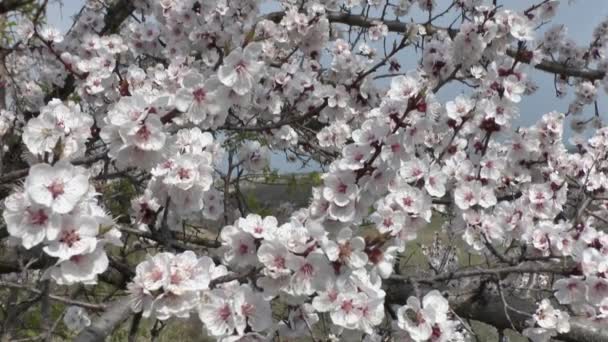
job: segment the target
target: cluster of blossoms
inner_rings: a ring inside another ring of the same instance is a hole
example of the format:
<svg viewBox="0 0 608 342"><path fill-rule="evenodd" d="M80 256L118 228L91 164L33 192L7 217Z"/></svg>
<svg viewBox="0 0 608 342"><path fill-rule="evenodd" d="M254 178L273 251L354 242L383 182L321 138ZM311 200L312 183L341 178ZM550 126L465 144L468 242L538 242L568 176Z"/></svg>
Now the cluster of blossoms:
<svg viewBox="0 0 608 342"><path fill-rule="evenodd" d="M38 246L56 263L45 273L58 284L93 284L110 263L104 246L123 242L111 216L103 210L90 178L128 178L138 193L130 199L130 217L119 217L138 229L125 230L160 249L138 264L128 287L132 311L154 319L185 318L196 312L208 334L224 341L301 338L322 329L335 340L381 341L387 329L399 341L463 341L466 337L447 300L428 279L423 289L396 296L394 282L404 285L399 257L431 222L435 212L445 216L444 231L463 240L466 251L501 265L546 265L542 273L564 268L550 288L560 308L543 299L524 333L537 342L569 332L571 316L602 324L608 322L608 236L601 227L607 216L608 128L598 128L589 140L573 139L576 150L569 152L563 141L567 115L578 115L570 122L577 131L587 123L579 115L598 100L600 87L608 78L578 77L575 83L575 97L566 114L550 111L532 125L511 130L519 115L518 103L538 88L525 72L548 59L564 68L608 68L605 51L607 23L599 25L590 48L577 47L560 27L550 28L537 40L535 29L553 17L559 1L547 0L520 13L479 0L454 1L464 17L458 30L425 25L352 17L341 8L381 8L380 1L330 1L279 4L283 12L259 18L260 2L251 0L236 1L161 0L132 2L144 20L123 25L124 36L108 33L100 3L90 0L67 36L50 27L33 28L25 24L17 30L24 40L37 38L41 60L48 65L35 76L39 82L23 82L23 107L32 118L23 123L21 136L31 168L23 186L4 200L3 217L11 237L27 250ZM295 211L285 222L251 213L243 203L239 180L268 170L273 150L315 156L328 167L308 206ZM188 235L210 221L224 221L205 257L188 250ZM456 253L441 246L437 237L431 249L423 249L434 271L458 272ZM409 45L423 46L419 69L401 73L396 54ZM437 11L435 0L401 0L390 6L397 19L403 19L415 2L422 11ZM443 103L435 93L452 78L464 81L472 90ZM73 88L81 102L53 99L48 101L38 83ZM12 132L24 115L0 111L0 140ZM65 322L77 331L90 323L72 310ZM347 40L343 25L358 23L366 27L358 38ZM400 25L392 50L384 45L384 58L373 42L391 37ZM13 61L15 75L25 75L35 60ZM386 87L374 80L375 71L386 70L391 78ZM562 76L556 78L556 89L561 97L570 83ZM85 170L86 158L100 154L102 163ZM238 201L234 224L228 207ZM274 312L271 303L284 305L284 313ZM162 246L182 252L167 252Z"/></svg>
<svg viewBox="0 0 608 342"><path fill-rule="evenodd" d="M410 339L414 341L445 341L447 336L454 340L459 324L456 320L450 319L449 312L449 303L437 290L433 290L425 295L421 302L417 297L409 297L406 305L401 307L397 310L398 326L409 334Z"/></svg>
<svg viewBox="0 0 608 342"><path fill-rule="evenodd" d="M50 161L57 159L66 159L70 160L84 156L86 148L85 143L91 136L91 128L94 122L92 117L81 112L80 107L71 101L66 104L57 99L52 99L45 107L41 108L39 115L26 123L22 137L24 143L32 155L43 160Z"/></svg>
<svg viewBox="0 0 608 342"><path fill-rule="evenodd" d="M160 96L140 95L136 93L132 96L123 96L107 114L104 119L105 125L101 128L100 135L104 141L110 148L108 155L119 162L119 167L137 166L146 169L150 169L156 165L162 160L164 149L166 149L168 135L163 126L161 119L162 110L166 111L168 96L158 95Z"/></svg>
<svg viewBox="0 0 608 342"><path fill-rule="evenodd" d="M138 265L132 283L129 284L128 289L131 295L131 306L134 311L142 313L144 317L154 317L163 320L173 316L178 317L188 317L190 313L206 295L203 290L209 290L210 281L226 274L227 270L222 266L216 266L212 259L206 256L198 258L191 250L177 255L167 252L156 254Z"/></svg>
<svg viewBox="0 0 608 342"><path fill-rule="evenodd" d="M56 261L56 265L48 269L47 275L58 283L67 285L76 283L93 284L97 283L97 275L104 272L108 267L108 258L104 249L105 244L121 245L120 232L114 228L112 219L98 203L97 194L90 184L87 170L60 160L56 165L38 164L32 166L26 179L22 190L14 193L5 199L3 217L9 233L20 244L28 250L42 244L44 253Z"/></svg>
<svg viewBox="0 0 608 342"><path fill-rule="evenodd" d="M308 333L308 327L319 321L318 313L327 313L342 338L362 338L362 333L373 335L374 328L384 321L384 291L381 287L381 275L387 277L392 273L393 259L376 250L367 248L362 237L354 237L351 229L343 228L333 240L318 223L303 216L280 226L275 218L251 214L236 221L234 225L223 227L221 238L224 246L220 253L235 276L247 269L262 269L259 274L251 275L251 280L263 291L257 292L247 285L231 279L212 290L208 290L208 283L229 273L224 266L216 267L208 256L197 260L191 251L175 256L169 253L158 254L138 265L136 279L129 285L134 309L162 320L171 317L186 317L196 310L210 335L219 337L238 336L258 336L272 333L276 328L282 336L295 337ZM409 299L407 305L398 309L399 327L409 333L416 342L455 335L459 324L448 318L448 303L436 290L425 296L423 308L414 296ZM280 298L287 301L290 307L289 320L274 327L271 318L269 301ZM415 312L416 321L412 322L407 318L410 310ZM196 280L197 287L187 287Z"/></svg>
<svg viewBox="0 0 608 342"><path fill-rule="evenodd" d="M196 215L212 220L218 219L223 210L221 193L212 187L213 183L213 168L220 159L222 150L209 133L202 133L197 127L189 130L181 130L175 137L177 141L172 145L179 151L163 159L151 172L153 177L148 184L148 193L154 194L156 203L167 204L168 198L175 207L173 213L177 215Z"/></svg>
<svg viewBox="0 0 608 342"><path fill-rule="evenodd" d="M294 220L279 227L276 218L251 214L236 221L234 225L223 227L221 237L224 247L220 252L226 264L236 272L260 268L262 273L251 276L262 292L257 292L247 285L232 281L221 284L213 290L205 292L210 281L226 274L226 268L222 266L215 267L210 258L202 257L196 265L205 264L195 271L198 287L191 291L172 291L173 278L177 278L176 289L191 276L172 276L180 269L194 270L196 266L188 266L197 260L193 254L188 254L192 262L172 263L169 253L158 254L137 267L137 275L130 287L136 309L143 307L147 316L152 310L156 318L165 319L171 316L183 317L195 308L189 305L200 302L199 315L211 336L227 337L234 334L243 335L246 330L256 333L270 333L273 326L271 319L269 301L279 297L289 301L292 312L290 322L281 324L278 328L282 335L295 337L305 333L308 325L313 324L320 318L312 312L327 312L336 326L349 330L351 334L358 330L371 334L374 326L380 324L384 317L383 299L385 295L377 275L369 275L365 268L369 258L364 250L365 244L362 237L352 237L352 231L346 229L340 232L335 241L329 240L322 226L311 220L300 221ZM203 290L200 301L192 297ZM164 296L170 296L171 301L158 300ZM296 312L309 311L306 316Z"/></svg>
<svg viewBox="0 0 608 342"><path fill-rule="evenodd" d="M103 5L89 0L67 35L50 26L35 29L30 21L24 21L17 31L18 39L22 40L35 39L41 43L39 61L31 61L21 60L16 64L19 71L26 72L40 62L44 63L45 67L40 69L39 80L47 84L62 87L66 86L66 72L83 83L77 90L77 96L95 106L101 106L105 95L112 99L116 99L119 94L116 90L109 92L120 80L114 72L117 66L118 55L126 53L129 49L119 34L108 34L101 36L97 33L103 29ZM44 103L44 91L40 85L30 79L25 85L27 96L26 105L29 109L38 110Z"/></svg>
<svg viewBox="0 0 608 342"><path fill-rule="evenodd" d="M183 130L178 133L175 145L180 151L175 155L168 158L151 170L152 177L144 194L131 200L131 206L133 221L140 230L147 231L156 224L161 221L161 217L157 216L158 210L170 201L172 212L169 218L169 228L177 230L181 229L181 220L187 217L192 221L197 222L203 219L217 220L223 212L223 194L213 187L213 168L216 155L221 155L222 151L218 144L214 142L210 134L201 132L197 127L190 130Z"/></svg>
<svg viewBox="0 0 608 342"><path fill-rule="evenodd" d="M570 330L569 315L566 313L554 308L553 307L548 299L544 299L539 305L537 310L533 316L530 323L537 326L535 327L526 328L522 333L534 342L539 342L546 341L553 337L558 333L563 333Z"/></svg>

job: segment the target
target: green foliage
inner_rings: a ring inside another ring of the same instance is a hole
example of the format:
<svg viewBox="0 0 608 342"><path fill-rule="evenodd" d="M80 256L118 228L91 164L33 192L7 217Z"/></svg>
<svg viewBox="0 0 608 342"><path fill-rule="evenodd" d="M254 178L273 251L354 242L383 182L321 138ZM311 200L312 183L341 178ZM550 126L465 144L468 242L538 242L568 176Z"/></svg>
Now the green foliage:
<svg viewBox="0 0 608 342"><path fill-rule="evenodd" d="M81 99L81 98L77 93L73 93L69 95L68 100L76 103L80 103Z"/></svg>
<svg viewBox="0 0 608 342"><path fill-rule="evenodd" d="M263 206L260 202L256 197L254 193L251 193L247 194L243 194L244 196L245 203L249 210L253 213L257 214L261 216L267 216L272 215L272 211L270 208Z"/></svg>
<svg viewBox="0 0 608 342"><path fill-rule="evenodd" d="M265 182L273 184L278 182L280 180L280 176L277 169L273 170L272 170L268 168L265 168L263 174Z"/></svg>
<svg viewBox="0 0 608 342"><path fill-rule="evenodd" d="M158 334L155 341L162 342L189 341L211 342L216 340L208 337L204 334L203 327L195 313L190 319L171 319L165 322L165 326ZM137 341L146 342L152 340L152 331L155 321L150 319L141 319L136 340ZM112 342L122 342L128 340L129 330L131 326L131 320L129 320L113 333L109 339Z"/></svg>
<svg viewBox="0 0 608 342"><path fill-rule="evenodd" d="M50 313L48 321L43 321L41 310L39 305L33 307L23 316L22 327L18 331L19 336L26 338L33 338L39 336L44 329L53 325L55 321L62 319L62 315L67 308L67 306L61 303L55 302L50 302ZM71 333L61 321L54 331L54 335L65 336L69 336Z"/></svg>
<svg viewBox="0 0 608 342"><path fill-rule="evenodd" d="M323 180L320 173L315 171L313 172L308 173L307 177L311 185L311 186L315 187L319 186L323 184Z"/></svg>
<svg viewBox="0 0 608 342"><path fill-rule="evenodd" d="M287 190L288 194L292 195L296 193L298 191L299 187L299 185L295 175L292 175L287 178Z"/></svg>
<svg viewBox="0 0 608 342"><path fill-rule="evenodd" d="M137 191L131 182L127 179L122 178L116 181L107 183L102 192L104 205L111 213L113 217L129 217L130 200L136 195Z"/></svg>

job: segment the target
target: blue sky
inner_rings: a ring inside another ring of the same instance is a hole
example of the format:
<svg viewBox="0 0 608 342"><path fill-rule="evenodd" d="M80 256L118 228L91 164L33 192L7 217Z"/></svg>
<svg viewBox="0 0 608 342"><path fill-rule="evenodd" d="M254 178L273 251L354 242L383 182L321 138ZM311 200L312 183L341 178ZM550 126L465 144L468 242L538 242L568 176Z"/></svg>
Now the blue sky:
<svg viewBox="0 0 608 342"><path fill-rule="evenodd" d="M561 0L560 9L551 24L565 24L568 28L568 36L582 46L588 45L595 27L608 16L608 0L579 0L575 1ZM517 126L528 126L534 123L543 114L554 110L562 112L566 112L572 99L572 92L564 98L556 98L553 85L553 75L535 70L530 72L528 77L532 78L540 87L535 94L524 98L519 105L521 116L515 124ZM80 9L84 1L80 0L65 0L62 6L52 0L47 13L49 23L66 31L71 26L72 18ZM298 163L289 163L282 154L273 154L270 166L286 173L295 172L307 172L318 168L314 165L301 169ZM455 83L442 88L437 96L443 101L449 100L463 92L467 92L466 88ZM497 2L515 10L527 8L531 5L540 1L520 0L501 0ZM402 55L400 62L405 70L415 68L417 59L413 53ZM606 93L600 90L599 95L599 108L603 119L607 119L608 103ZM419 22L426 19L426 15L414 9L410 14L414 20ZM441 11L450 4L452 0L437 0L438 7ZM585 108L584 113L585 117L589 117L593 112L593 106ZM275 10L275 6L267 6L267 11ZM566 134L568 137L571 133L568 127ZM446 18L445 21L450 22L454 18Z"/></svg>

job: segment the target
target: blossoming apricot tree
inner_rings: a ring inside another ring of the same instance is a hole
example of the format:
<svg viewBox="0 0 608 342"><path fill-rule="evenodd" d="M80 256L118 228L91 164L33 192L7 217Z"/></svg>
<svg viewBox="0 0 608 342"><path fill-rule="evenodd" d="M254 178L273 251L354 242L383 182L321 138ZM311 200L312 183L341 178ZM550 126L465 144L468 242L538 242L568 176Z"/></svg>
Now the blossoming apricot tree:
<svg viewBox="0 0 608 342"><path fill-rule="evenodd" d="M608 89L608 19L598 24L588 44L570 40L565 27L550 24L560 4L558 0L539 0L522 9L509 9L510 1L468 0L268 1L246 0L87 0L67 33L46 24L48 0L26 1L5 0L0 5L2 32L0 51L0 179L2 258L3 340L24 338L22 320L32 312L40 312L39 338L51 340L62 320L76 341L102 341L124 323L134 341L144 319L152 322L154 336L171 321L198 316L205 334L220 341L285 341L303 337L317 341L465 341L476 338L470 320L491 324L500 334L510 328L535 341L608 341L608 128L603 126L598 100ZM253 212L244 199L240 184L268 171L272 154L284 153L301 162L315 161L326 171L307 205L283 218ZM518 105L537 89L534 74L552 73L557 97L573 92L571 105L562 113L550 106L531 127L517 127ZM429 266L408 270L408 256L434 221L443 224L433 243L422 248ZM437 93L449 83L462 83L462 94L442 102ZM401 64L407 51L418 60L416 68L407 71ZM576 134L570 139L562 132L568 123ZM51 308L65 310L59 317Z"/></svg>

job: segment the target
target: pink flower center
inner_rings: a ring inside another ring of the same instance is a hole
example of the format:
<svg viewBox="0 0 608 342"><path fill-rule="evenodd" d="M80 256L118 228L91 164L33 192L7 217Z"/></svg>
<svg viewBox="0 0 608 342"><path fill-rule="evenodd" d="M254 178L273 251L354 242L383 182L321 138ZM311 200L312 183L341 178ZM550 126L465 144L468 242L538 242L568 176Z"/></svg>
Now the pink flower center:
<svg viewBox="0 0 608 342"><path fill-rule="evenodd" d="M247 254L249 250L249 246L243 243L242 242L239 246L239 253L242 254Z"/></svg>
<svg viewBox="0 0 608 342"><path fill-rule="evenodd" d="M148 129L146 125L142 125L136 133L137 137L142 140L147 140L150 138L151 134L150 130Z"/></svg>
<svg viewBox="0 0 608 342"><path fill-rule="evenodd" d="M472 202L472 201L474 198L474 194L471 192L469 192L465 194L464 200L467 202Z"/></svg>
<svg viewBox="0 0 608 342"><path fill-rule="evenodd" d="M440 327L436 324L432 326L432 337L437 338L441 337L442 336L442 332Z"/></svg>
<svg viewBox="0 0 608 342"><path fill-rule="evenodd" d="M281 256L276 256L278 257L275 257L273 264L276 268L283 269L285 268L285 258Z"/></svg>
<svg viewBox="0 0 608 342"><path fill-rule="evenodd" d="M194 90L193 95L195 100L200 103L205 101L206 95L206 93L204 89L201 88Z"/></svg>
<svg viewBox="0 0 608 342"><path fill-rule="evenodd" d="M182 280L182 277L177 273L173 273L170 278L171 284L180 284Z"/></svg>
<svg viewBox="0 0 608 342"><path fill-rule="evenodd" d="M61 195L64 194L64 183L58 180L54 180L51 184L47 186L48 191L50 192L53 198L54 199L55 199Z"/></svg>
<svg viewBox="0 0 608 342"><path fill-rule="evenodd" d="M403 205L407 207L411 206L413 204L413 200L412 198L408 196L408 197L403 198L402 201Z"/></svg>
<svg viewBox="0 0 608 342"><path fill-rule="evenodd" d="M342 183L339 186L338 184L337 190L338 192L343 194L346 193L347 187L347 185Z"/></svg>
<svg viewBox="0 0 608 342"><path fill-rule="evenodd" d="M220 317L221 320L225 321L229 320L228 319L231 315L231 311L229 306L228 305L224 305L219 311L218 313Z"/></svg>
<svg viewBox="0 0 608 342"><path fill-rule="evenodd" d="M372 264L377 264L383 260L384 259L383 252L382 250L378 248L375 248L373 249L367 253L369 259Z"/></svg>
<svg viewBox="0 0 608 342"><path fill-rule="evenodd" d="M347 300L342 303L341 308L344 312L348 313L353 310L354 306L353 305L352 300Z"/></svg>
<svg viewBox="0 0 608 342"><path fill-rule="evenodd" d="M159 269L157 268L153 270L150 275L150 279L155 282L161 280L163 276L163 272Z"/></svg>
<svg viewBox="0 0 608 342"><path fill-rule="evenodd" d="M300 267L300 272L308 276L310 276L313 274L314 268L310 263L307 263Z"/></svg>
<svg viewBox="0 0 608 342"><path fill-rule="evenodd" d="M36 210L38 211L29 211L30 219L31 224L38 225L44 225L48 222L48 217L46 213L41 209Z"/></svg>
<svg viewBox="0 0 608 342"><path fill-rule="evenodd" d="M72 247L76 242L80 241L80 237L79 234L76 230L72 229L70 230L64 231L59 241L63 243L68 245L68 247Z"/></svg>
<svg viewBox="0 0 608 342"><path fill-rule="evenodd" d="M180 179L180 180L189 179L190 177L190 170L184 168L180 168L178 171L178 175Z"/></svg>

